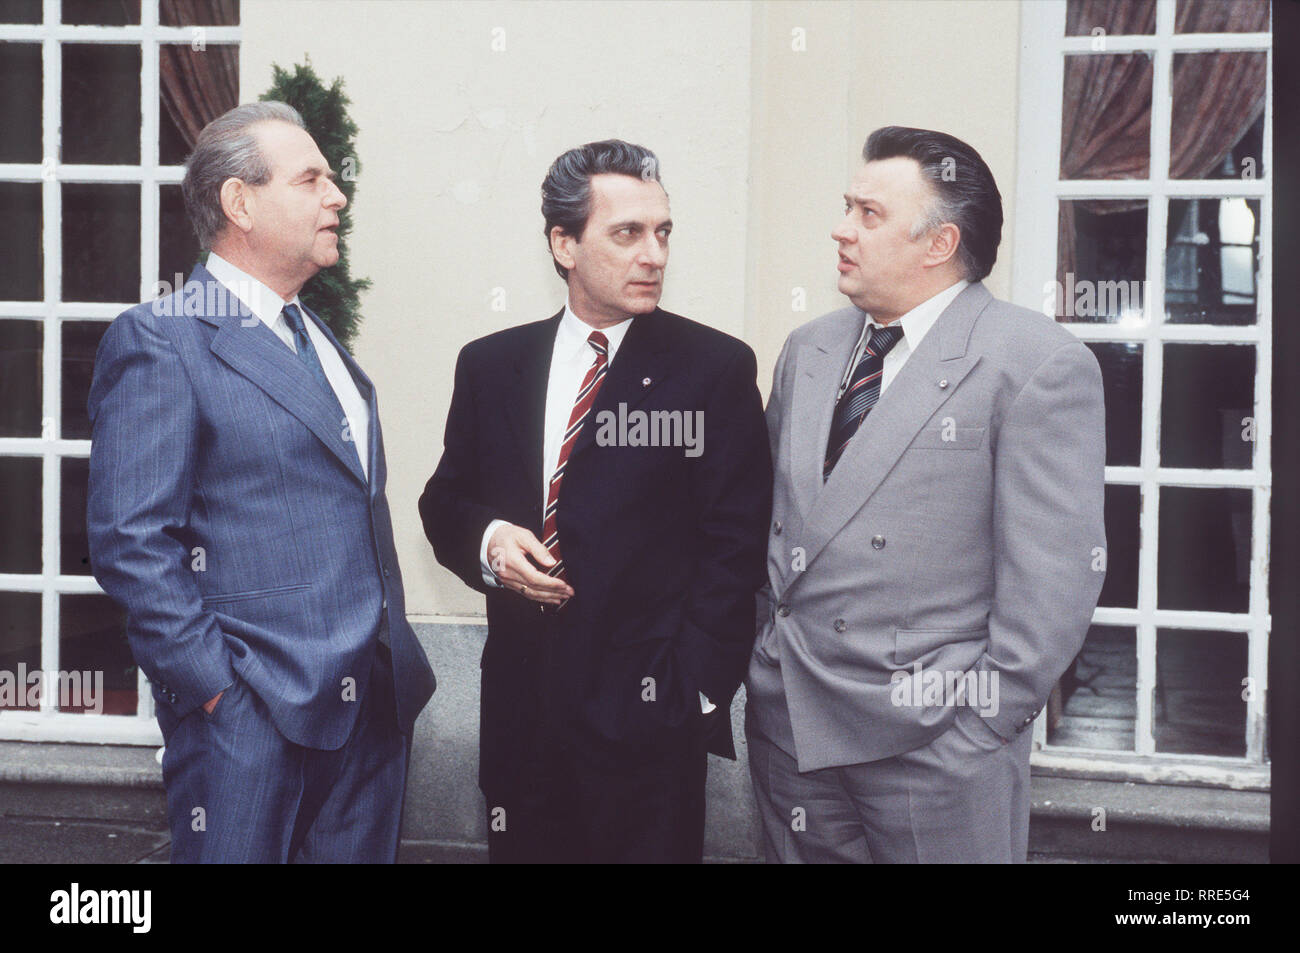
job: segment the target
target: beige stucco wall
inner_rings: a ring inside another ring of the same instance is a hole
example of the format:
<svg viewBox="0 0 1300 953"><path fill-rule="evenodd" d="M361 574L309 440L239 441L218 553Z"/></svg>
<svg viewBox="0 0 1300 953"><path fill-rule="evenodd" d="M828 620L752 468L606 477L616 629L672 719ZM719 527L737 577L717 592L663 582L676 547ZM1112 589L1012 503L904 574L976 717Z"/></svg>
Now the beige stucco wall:
<svg viewBox="0 0 1300 953"><path fill-rule="evenodd" d="M252 100L269 85L272 62L287 66L308 56L322 78L344 77L359 135L360 170L352 248L355 273L373 279L356 354L378 385L390 473L389 495L412 615L479 615L483 600L436 564L420 529L415 503L438 457L456 353L465 342L495 330L548 316L562 304L564 288L552 270L541 233L538 187L552 158L573 145L613 135L644 143L659 153L676 223L664 306L742 337L757 350L764 395L780 345L792 328L844 302L836 291L831 230L842 212L842 193L867 132L889 122L943 129L970 141L987 159L1001 187L1008 218L1002 257L988 283L996 295L1008 292L1014 184L1019 5L1013 0L871 0L867 2L423 2L419 0L244 0L240 95ZM493 293L504 293L505 311L492 310Z"/></svg>

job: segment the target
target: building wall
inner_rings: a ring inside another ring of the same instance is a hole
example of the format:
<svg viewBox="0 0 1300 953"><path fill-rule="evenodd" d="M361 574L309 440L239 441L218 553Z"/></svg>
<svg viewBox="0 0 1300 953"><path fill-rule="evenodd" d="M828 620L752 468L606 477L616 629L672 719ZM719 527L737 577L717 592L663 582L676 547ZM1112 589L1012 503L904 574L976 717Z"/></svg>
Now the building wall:
<svg viewBox="0 0 1300 953"><path fill-rule="evenodd" d="M407 837L436 842L470 842L484 836L477 790L477 662L483 636L483 599L436 564L419 524L415 503L438 458L456 356L464 343L495 330L550 316L565 299L542 238L539 187L551 159L571 146L612 135L646 144L659 154L676 224L663 306L744 338L758 352L760 389L767 394L773 364L790 329L840 305L830 231L842 214L842 194L868 131L889 123L942 128L970 141L987 158L1013 221L1019 4L892 0L865 2L447 3L244 0L240 97L250 101L269 86L272 62L288 67L307 56L323 79L343 76L359 132L360 171L351 244L355 273L372 279L356 356L378 384L390 473L389 493L410 611L440 675L439 692L421 720L407 808ZM711 762L709 853L751 857L758 849L743 748L740 763ZM1007 294L1011 227L989 287Z"/></svg>

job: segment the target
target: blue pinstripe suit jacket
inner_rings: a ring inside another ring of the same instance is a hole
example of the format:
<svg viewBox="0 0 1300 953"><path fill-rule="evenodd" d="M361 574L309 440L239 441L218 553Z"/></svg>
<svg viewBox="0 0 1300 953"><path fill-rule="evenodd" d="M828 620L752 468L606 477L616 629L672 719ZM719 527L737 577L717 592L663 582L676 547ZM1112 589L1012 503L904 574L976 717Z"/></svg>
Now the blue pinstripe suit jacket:
<svg viewBox="0 0 1300 953"><path fill-rule="evenodd" d="M232 684L236 672L267 705L278 730L298 745L335 750L347 740L366 690L378 636L386 627L393 654L398 723L406 733L435 688L434 674L405 617L403 591L385 493L386 467L374 386L319 319L307 311L339 352L370 407L369 480L364 475L339 413L291 350L200 265L182 291L129 309L113 322L99 345L89 403L92 432L88 510L91 562L95 578L126 611L131 652L151 682L164 729Z"/></svg>

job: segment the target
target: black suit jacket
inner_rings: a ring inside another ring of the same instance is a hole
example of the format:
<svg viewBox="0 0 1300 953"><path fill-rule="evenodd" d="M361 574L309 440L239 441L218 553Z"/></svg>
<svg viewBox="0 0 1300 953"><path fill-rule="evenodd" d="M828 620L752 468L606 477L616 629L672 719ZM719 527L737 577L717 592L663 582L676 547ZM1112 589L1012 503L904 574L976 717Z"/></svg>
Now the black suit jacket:
<svg viewBox="0 0 1300 953"><path fill-rule="evenodd" d="M480 781L485 790L503 782L543 712L571 730L575 742L595 746L616 757L638 758L679 743L701 720L698 691L719 706L709 727L711 751L734 758L728 708L748 663L755 632L755 592L763 584L767 521L770 514L772 470L754 354L746 343L662 309L633 319L567 465L557 511L558 534L574 598L551 618L516 593L484 585L479 556L483 532L494 517L523 526L542 538L544 417L552 349L562 312L544 321L505 330L469 343L458 356L443 455L418 504L438 561L487 597L488 637L482 660ZM621 412L703 411L702 454L691 457L682 446L606 446L596 439L601 411Z"/></svg>

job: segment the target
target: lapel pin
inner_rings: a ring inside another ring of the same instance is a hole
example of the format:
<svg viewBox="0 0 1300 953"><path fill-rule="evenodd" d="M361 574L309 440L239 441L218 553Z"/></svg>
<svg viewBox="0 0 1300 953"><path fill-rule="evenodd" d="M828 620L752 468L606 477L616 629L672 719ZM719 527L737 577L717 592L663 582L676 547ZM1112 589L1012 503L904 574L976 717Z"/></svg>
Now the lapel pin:
<svg viewBox="0 0 1300 953"><path fill-rule="evenodd" d="M938 382L939 389L946 389L949 385L948 379L943 379Z"/></svg>
<svg viewBox="0 0 1300 953"><path fill-rule="evenodd" d="M648 387L652 382L651 377L645 377L642 382L642 387Z"/></svg>

